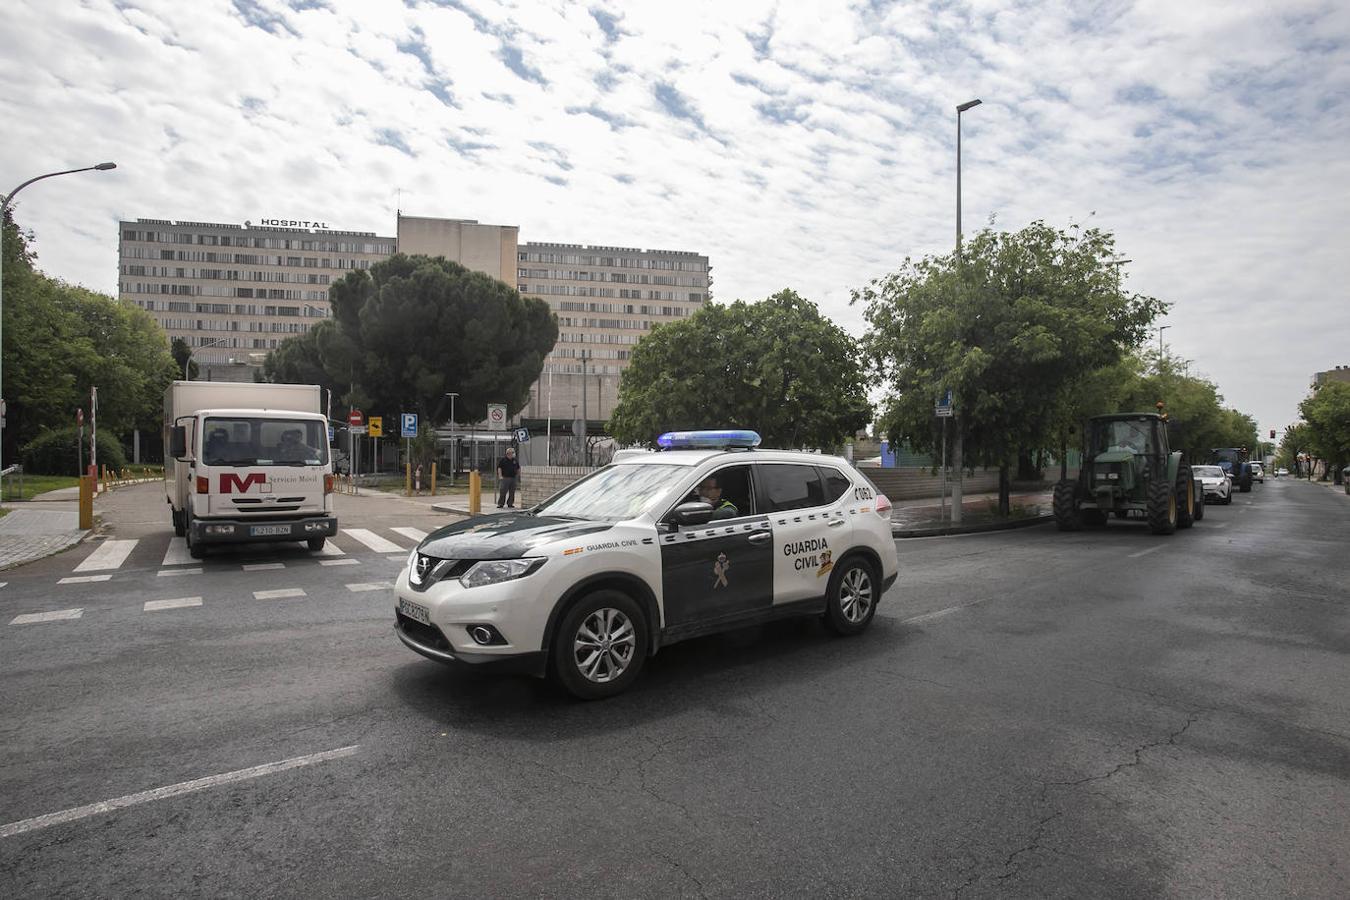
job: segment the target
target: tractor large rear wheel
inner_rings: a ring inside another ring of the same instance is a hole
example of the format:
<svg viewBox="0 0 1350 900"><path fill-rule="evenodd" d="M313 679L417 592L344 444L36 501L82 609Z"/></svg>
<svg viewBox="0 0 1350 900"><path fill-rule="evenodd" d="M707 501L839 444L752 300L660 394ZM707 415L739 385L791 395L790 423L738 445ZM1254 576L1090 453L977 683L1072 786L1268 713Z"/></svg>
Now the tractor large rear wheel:
<svg viewBox="0 0 1350 900"><path fill-rule="evenodd" d="M1180 465L1178 471L1176 486L1176 505L1177 511L1176 524L1178 528L1190 528L1198 517L1196 511L1194 483L1190 467L1186 465Z"/></svg>
<svg viewBox="0 0 1350 900"><path fill-rule="evenodd" d="M1172 484L1158 478L1154 478L1149 481L1147 489L1147 516L1151 532L1155 534L1172 534L1177 526L1177 510L1176 495Z"/></svg>
<svg viewBox="0 0 1350 900"><path fill-rule="evenodd" d="M1076 498L1076 482L1069 480L1061 480L1056 484L1053 495L1053 513L1058 529L1062 531L1076 531L1081 530L1083 522Z"/></svg>

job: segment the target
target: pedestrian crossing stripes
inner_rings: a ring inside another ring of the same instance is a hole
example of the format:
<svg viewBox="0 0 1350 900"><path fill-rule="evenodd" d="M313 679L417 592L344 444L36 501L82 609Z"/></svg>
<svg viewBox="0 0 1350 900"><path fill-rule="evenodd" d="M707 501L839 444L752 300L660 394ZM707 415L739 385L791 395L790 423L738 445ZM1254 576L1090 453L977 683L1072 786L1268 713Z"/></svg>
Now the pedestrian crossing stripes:
<svg viewBox="0 0 1350 900"><path fill-rule="evenodd" d="M120 568L137 544L138 540L107 540L99 546L82 562L73 571L81 572L107 570Z"/></svg>
<svg viewBox="0 0 1350 900"><path fill-rule="evenodd" d="M383 582L379 583L367 583L347 584L346 587L349 592L365 592L383 590L393 587L391 583Z"/></svg>
<svg viewBox="0 0 1350 900"><path fill-rule="evenodd" d="M85 583L105 582L111 580L112 574L101 574L99 575L73 576L62 578L57 581L58 585Z"/></svg>
<svg viewBox="0 0 1350 900"><path fill-rule="evenodd" d="M306 592L302 589L298 588L287 588L261 591L254 591L253 595L255 599L280 599L306 596Z"/></svg>
<svg viewBox="0 0 1350 900"><path fill-rule="evenodd" d="M419 543L426 538L428 533L419 529L412 527L393 527L390 530Z"/></svg>
<svg viewBox="0 0 1350 900"><path fill-rule="evenodd" d="M15 617L9 624L13 625L21 625L63 620L80 619L83 613L83 608L76 608L39 613L23 614Z"/></svg>
<svg viewBox="0 0 1350 900"><path fill-rule="evenodd" d="M168 548L161 564L162 566L191 565L197 562L190 555L185 538L176 536L171 538Z"/></svg>
<svg viewBox="0 0 1350 900"><path fill-rule="evenodd" d="M274 563L244 564L242 568L244 572L257 571L261 571L281 569L285 569L285 563Z"/></svg>
<svg viewBox="0 0 1350 900"><path fill-rule="evenodd" d="M386 539L367 529L357 528L342 529L342 533L358 541L371 550L380 553L389 553L406 552L408 548L402 547Z"/></svg>

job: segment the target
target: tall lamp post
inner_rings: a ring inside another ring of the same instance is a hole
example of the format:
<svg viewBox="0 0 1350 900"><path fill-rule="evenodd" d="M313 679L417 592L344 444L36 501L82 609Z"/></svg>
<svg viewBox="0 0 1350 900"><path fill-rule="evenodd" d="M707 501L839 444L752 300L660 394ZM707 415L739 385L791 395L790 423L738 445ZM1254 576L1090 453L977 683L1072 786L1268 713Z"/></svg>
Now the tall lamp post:
<svg viewBox="0 0 1350 900"><path fill-rule="evenodd" d="M455 399L460 395L456 392L445 392L444 396L450 397L451 403L450 420L451 440L451 485L454 486L457 463L458 451L457 442L457 438L454 431L455 425L455 415L454 411L455 403Z"/></svg>
<svg viewBox="0 0 1350 900"><path fill-rule="evenodd" d="M1163 331L1171 327L1171 326L1164 325L1158 327L1159 355L1159 372L1161 373L1162 369L1164 349L1163 338Z"/></svg>
<svg viewBox="0 0 1350 900"><path fill-rule="evenodd" d="M3 227L4 213L8 211L11 201L17 193L27 186L37 181L68 174L90 171L104 171L116 168L116 164L112 162L104 162L92 166L44 174L30 179L20 184L6 195L0 203L0 314L3 307ZM0 350L0 376L2 376L2 350ZM2 329L0 329L0 348L2 348L3 340ZM3 397L2 381L0 381L0 398Z"/></svg>
<svg viewBox="0 0 1350 900"><path fill-rule="evenodd" d="M228 343L232 338L218 339L202 344L195 348L189 348L189 352L184 363L184 381L191 380L189 374L193 356L198 350L220 345Z"/></svg>
<svg viewBox="0 0 1350 900"><path fill-rule="evenodd" d="M952 450L954 474L952 485L952 526L959 526L962 520L963 426L959 400L953 404L956 424ZM962 264L962 196L961 173L961 114L981 104L981 99L975 99L956 106L957 139L956 144L956 260L959 290Z"/></svg>

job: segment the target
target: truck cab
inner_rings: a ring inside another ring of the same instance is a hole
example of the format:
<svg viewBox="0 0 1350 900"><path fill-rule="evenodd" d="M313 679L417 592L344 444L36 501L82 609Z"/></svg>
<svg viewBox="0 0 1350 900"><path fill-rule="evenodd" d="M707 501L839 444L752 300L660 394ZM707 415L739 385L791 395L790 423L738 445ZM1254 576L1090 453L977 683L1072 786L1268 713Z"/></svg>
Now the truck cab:
<svg viewBox="0 0 1350 900"><path fill-rule="evenodd" d="M328 420L317 409L317 387L311 399L303 393L251 390L257 388L304 388L313 386L175 383L166 399L167 457L165 471L166 500L170 506L175 534L186 537L191 556L202 559L210 544L286 541L304 541L311 550L320 550L337 529L333 506L334 483L328 441ZM257 406L197 406L197 401L226 398L280 401L289 406L311 406L306 410Z"/></svg>

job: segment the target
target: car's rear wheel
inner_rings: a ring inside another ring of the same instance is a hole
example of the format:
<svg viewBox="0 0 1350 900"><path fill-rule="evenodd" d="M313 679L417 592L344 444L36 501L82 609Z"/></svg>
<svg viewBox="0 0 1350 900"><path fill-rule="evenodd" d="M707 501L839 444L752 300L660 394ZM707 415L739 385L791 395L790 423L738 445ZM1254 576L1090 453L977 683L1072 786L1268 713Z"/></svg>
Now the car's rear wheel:
<svg viewBox="0 0 1350 900"><path fill-rule="evenodd" d="M579 698L589 700L606 698L625 691L637 677L647 657L648 637L646 617L639 604L626 594L613 590L600 590L585 596L570 609L561 622L553 646L553 669L558 680L568 692Z"/></svg>
<svg viewBox="0 0 1350 900"><path fill-rule="evenodd" d="M845 559L834 568L826 593L826 608L824 620L829 629L840 635L855 635L866 629L875 615L877 603L880 598L880 582L873 566L861 556L853 556Z"/></svg>

